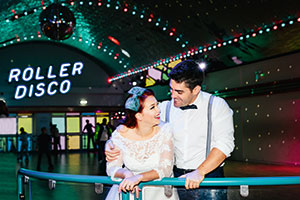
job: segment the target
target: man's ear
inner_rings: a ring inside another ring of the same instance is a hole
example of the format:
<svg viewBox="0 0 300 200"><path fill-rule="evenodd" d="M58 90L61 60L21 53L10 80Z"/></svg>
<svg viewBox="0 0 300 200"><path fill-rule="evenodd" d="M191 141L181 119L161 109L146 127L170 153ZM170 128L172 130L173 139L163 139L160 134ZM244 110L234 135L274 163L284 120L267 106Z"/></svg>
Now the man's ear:
<svg viewBox="0 0 300 200"><path fill-rule="evenodd" d="M142 120L142 114L138 112L138 113L135 114L136 119L138 120Z"/></svg>
<svg viewBox="0 0 300 200"><path fill-rule="evenodd" d="M195 86L192 92L193 94L197 95L201 90L201 86L197 85L196 88Z"/></svg>

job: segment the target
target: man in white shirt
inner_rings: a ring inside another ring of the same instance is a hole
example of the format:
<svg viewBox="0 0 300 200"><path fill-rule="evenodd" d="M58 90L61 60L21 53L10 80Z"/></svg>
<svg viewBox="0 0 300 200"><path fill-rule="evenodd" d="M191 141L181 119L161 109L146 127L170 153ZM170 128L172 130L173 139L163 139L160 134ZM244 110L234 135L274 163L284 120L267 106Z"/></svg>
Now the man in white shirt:
<svg viewBox="0 0 300 200"><path fill-rule="evenodd" d="M227 193L226 189L213 188L197 189L205 177L224 177L223 166L224 161L234 149L234 143L233 112L222 98L216 97L213 99L211 111L211 137L210 150L206 159L206 149L208 122L208 104L211 94L201 91L201 86L203 79L203 72L195 61L187 60L179 63L172 69L169 75L170 79L170 89L172 98L169 110L169 121L172 125L173 129L175 160L174 173L175 177L186 177L185 188L193 190L178 190L180 199L227 199ZM166 122L167 105L169 101L165 101L160 104L161 114L161 120Z"/></svg>
<svg viewBox="0 0 300 200"><path fill-rule="evenodd" d="M227 189L199 187L200 183L203 181L204 177L224 177L223 166L224 161L234 149L234 134L233 121L232 117L233 113L225 101L221 98L215 97L212 103L211 114L211 139L210 146L207 158L206 157L207 130L208 128L208 104L211 94L201 91L201 86L203 79L203 72L195 61L189 60L181 62L174 67L169 74L170 80L170 89L172 99L168 110L168 101L165 101L160 104L161 116L161 121L167 121L172 124L173 129L175 160L174 173L175 177L182 177L186 178L185 186L187 190L177 190L181 199L227 199ZM107 159L113 158L119 153L116 151L108 153L106 151Z"/></svg>

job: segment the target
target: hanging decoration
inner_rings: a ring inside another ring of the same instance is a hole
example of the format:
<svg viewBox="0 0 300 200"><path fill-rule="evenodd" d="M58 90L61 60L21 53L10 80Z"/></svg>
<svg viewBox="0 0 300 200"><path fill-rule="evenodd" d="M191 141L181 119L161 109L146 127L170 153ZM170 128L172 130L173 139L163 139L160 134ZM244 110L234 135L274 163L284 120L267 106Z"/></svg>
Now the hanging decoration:
<svg viewBox="0 0 300 200"><path fill-rule="evenodd" d="M49 6L44 10L41 13L39 19L40 24L42 32L49 38L53 39L54 40L64 40L69 38L74 32L74 30L76 25L76 21L73 12L71 11L66 7L59 4L54 3Z"/></svg>

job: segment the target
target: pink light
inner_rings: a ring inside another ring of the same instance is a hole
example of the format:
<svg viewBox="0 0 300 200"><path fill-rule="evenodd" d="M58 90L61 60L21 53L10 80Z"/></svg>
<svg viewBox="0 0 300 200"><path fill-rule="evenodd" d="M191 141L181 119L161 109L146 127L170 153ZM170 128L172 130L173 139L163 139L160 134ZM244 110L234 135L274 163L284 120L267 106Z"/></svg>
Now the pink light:
<svg viewBox="0 0 300 200"><path fill-rule="evenodd" d="M127 12L128 10L128 8L124 8L124 12Z"/></svg>
<svg viewBox="0 0 300 200"><path fill-rule="evenodd" d="M118 40L111 36L108 36L108 39L114 43L119 46L120 44L120 42Z"/></svg>
<svg viewBox="0 0 300 200"><path fill-rule="evenodd" d="M255 37L256 35L256 33L254 33L253 32L252 37Z"/></svg>
<svg viewBox="0 0 300 200"><path fill-rule="evenodd" d="M276 25L272 28L275 30L277 30L278 26Z"/></svg>

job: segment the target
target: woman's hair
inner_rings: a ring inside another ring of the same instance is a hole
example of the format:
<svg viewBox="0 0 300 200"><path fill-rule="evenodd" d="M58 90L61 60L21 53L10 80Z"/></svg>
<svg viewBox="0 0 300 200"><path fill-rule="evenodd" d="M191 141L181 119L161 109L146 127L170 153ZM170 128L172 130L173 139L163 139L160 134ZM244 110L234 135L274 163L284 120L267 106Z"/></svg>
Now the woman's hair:
<svg viewBox="0 0 300 200"><path fill-rule="evenodd" d="M125 119L123 123L122 124L129 128L135 128L137 125L137 120L135 116L137 113L142 112L142 111L144 108L144 102L146 98L150 96L154 96L154 92L150 89L146 89L143 93L142 95L138 96L137 97L139 101L139 107L137 111L134 111L129 109L125 109ZM130 95L129 95L127 99L133 96L132 94Z"/></svg>

